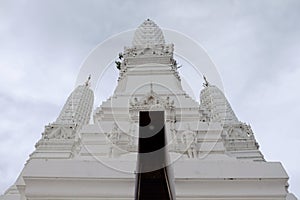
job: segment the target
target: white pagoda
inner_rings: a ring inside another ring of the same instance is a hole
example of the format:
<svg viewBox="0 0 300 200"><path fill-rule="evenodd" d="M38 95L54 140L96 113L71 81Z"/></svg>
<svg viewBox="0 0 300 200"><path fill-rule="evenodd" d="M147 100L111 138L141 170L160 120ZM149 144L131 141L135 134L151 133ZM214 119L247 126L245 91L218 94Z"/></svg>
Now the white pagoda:
<svg viewBox="0 0 300 200"><path fill-rule="evenodd" d="M17 180L0 198L4 200L61 200L65 199L80 200L131 200L135 198L135 192L138 140L138 129L139 112L147 110L153 111L164 111L166 136L169 159L168 163L171 169L175 195L177 200L284 200L293 200L297 198L288 191L288 176L280 162L267 162L260 151L250 126L238 120L222 91L217 87L205 80L200 96L197 101L193 99L183 90L177 64L173 56L174 48L173 44L166 44L162 30L152 21L148 19L137 28L131 46L124 49L121 60L118 64L119 72L118 84L112 96L105 101L92 112L94 101L94 95L90 87L89 81L77 87L70 95L56 121L46 126L41 138L36 144L36 148L29 158Z"/></svg>

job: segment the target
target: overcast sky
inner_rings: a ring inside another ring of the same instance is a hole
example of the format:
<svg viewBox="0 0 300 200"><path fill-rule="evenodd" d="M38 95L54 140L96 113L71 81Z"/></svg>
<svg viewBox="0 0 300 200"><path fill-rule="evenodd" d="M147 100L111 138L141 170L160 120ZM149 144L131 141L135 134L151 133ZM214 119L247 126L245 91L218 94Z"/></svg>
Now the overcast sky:
<svg viewBox="0 0 300 200"><path fill-rule="evenodd" d="M21 1L0 0L0 148L0 193L2 193L14 182L41 135L45 125L55 120L68 96L73 89L82 61L95 46L109 37L122 31L135 28L148 18L152 19L161 27L176 30L192 38L204 47L215 64L222 78L226 95L239 119L244 122L251 124L262 152L268 161L281 161L290 177L290 190L300 197L300 172L299 168L300 140L299 130L300 96L299 90L300 80L300 0L233 0L181 1L177 0L139 1L122 0L118 1L90 1L42 0ZM95 102L98 106L102 102Z"/></svg>

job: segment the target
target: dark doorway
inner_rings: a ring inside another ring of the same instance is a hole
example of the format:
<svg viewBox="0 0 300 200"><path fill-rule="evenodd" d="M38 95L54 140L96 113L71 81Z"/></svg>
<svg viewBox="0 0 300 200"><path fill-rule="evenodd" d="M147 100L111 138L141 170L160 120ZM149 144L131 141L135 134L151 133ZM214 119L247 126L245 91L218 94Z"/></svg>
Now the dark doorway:
<svg viewBox="0 0 300 200"><path fill-rule="evenodd" d="M170 187L170 182L168 174L168 168L166 164L167 154L165 147L166 143L165 132L164 111L141 111L139 117L139 132L138 155L137 172L136 181L136 185L135 200L152 200L156 199L163 200L171 200L175 199L172 194L172 187Z"/></svg>

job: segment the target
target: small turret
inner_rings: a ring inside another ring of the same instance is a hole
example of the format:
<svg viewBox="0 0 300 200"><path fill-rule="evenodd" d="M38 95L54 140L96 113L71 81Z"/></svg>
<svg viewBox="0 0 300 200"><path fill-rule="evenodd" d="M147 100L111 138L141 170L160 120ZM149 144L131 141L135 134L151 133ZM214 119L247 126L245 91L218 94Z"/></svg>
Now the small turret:
<svg viewBox="0 0 300 200"><path fill-rule="evenodd" d="M90 88L90 82L91 77L89 77L87 81L82 85L78 86L70 95L67 100L63 108L55 122L50 124L46 126L44 132L42 133L42 137L36 145L36 149L30 156L30 158L70 158L76 154L76 149L80 148L79 141L80 140L77 136L79 130L80 131L83 126L89 123L92 110L93 106L94 96L93 92Z"/></svg>
<svg viewBox="0 0 300 200"><path fill-rule="evenodd" d="M59 124L63 125L70 124L74 124L78 127L81 127L89 122L93 106L94 96L93 92L89 87L89 83L90 77L87 82L83 85L78 86L71 94L68 98L59 116L55 122L55 124Z"/></svg>
<svg viewBox="0 0 300 200"><path fill-rule="evenodd" d="M238 123L239 121L229 103L222 91L217 87L213 85L210 84L207 80L205 76L204 77L205 83L203 84L204 88L201 92L200 97L200 101L201 105L209 111L211 116L211 121L215 122L219 122L227 124L230 123Z"/></svg>
<svg viewBox="0 0 300 200"><path fill-rule="evenodd" d="M222 138L227 154L238 159L250 160L255 161L264 161L264 158L262 154L259 150L259 146L254 136L251 126L239 121L230 105L223 92L217 87L209 83L204 75L204 88L201 92L200 96L200 100L201 106L205 108L210 114L210 122L216 122L221 123L223 128L222 134Z"/></svg>

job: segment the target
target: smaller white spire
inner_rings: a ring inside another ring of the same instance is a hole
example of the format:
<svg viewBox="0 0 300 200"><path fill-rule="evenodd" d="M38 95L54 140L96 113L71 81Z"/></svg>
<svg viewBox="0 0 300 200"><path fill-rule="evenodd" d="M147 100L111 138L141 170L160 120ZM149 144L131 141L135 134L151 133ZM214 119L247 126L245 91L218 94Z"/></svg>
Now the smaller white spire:
<svg viewBox="0 0 300 200"><path fill-rule="evenodd" d="M90 84L91 77L90 75L84 85L81 85L76 88L70 95L67 100L59 116L55 122L55 124L75 124L80 127L85 124L88 124L92 110L93 107L94 97L93 91L89 88Z"/></svg>
<svg viewBox="0 0 300 200"><path fill-rule="evenodd" d="M223 92L218 88L215 86L210 84L207 80L205 76L204 77L205 83L203 84L204 88L201 92L200 97L200 101L201 105L209 111L211 116L211 120L217 122L226 123L224 124L233 123L238 123L239 121L229 103Z"/></svg>

